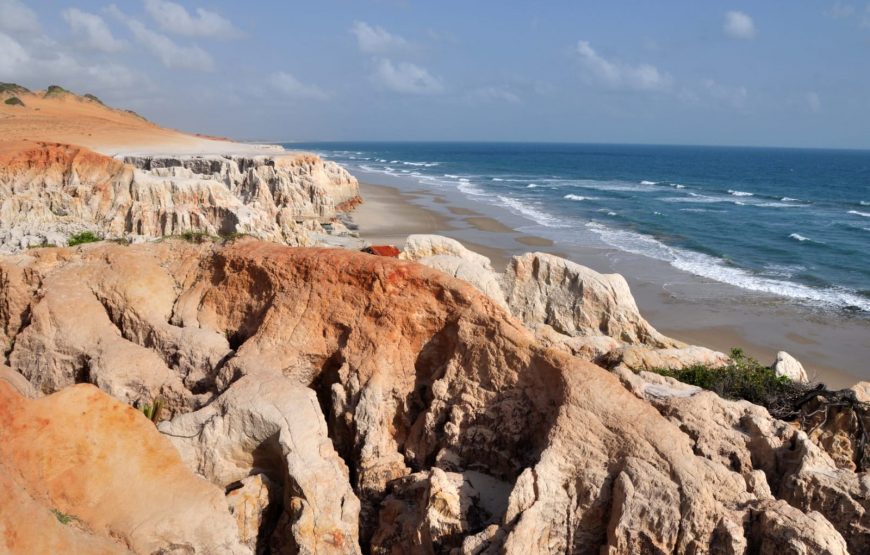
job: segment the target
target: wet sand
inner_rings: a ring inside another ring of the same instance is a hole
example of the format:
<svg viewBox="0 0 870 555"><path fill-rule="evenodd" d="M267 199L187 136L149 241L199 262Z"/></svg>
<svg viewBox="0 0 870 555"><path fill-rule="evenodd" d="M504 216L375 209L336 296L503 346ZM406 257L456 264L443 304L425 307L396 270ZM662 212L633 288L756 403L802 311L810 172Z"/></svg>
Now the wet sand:
<svg viewBox="0 0 870 555"><path fill-rule="evenodd" d="M627 278L642 314L663 333L691 344L701 345L725 352L736 346L765 363L771 363L779 350L786 350L803 363L809 375L831 387L846 387L860 380L870 380L870 367L864 362L870 359L870 322L821 314L800 308L778 299L749 292L681 272L662 262L608 248L556 243L551 239L527 233L507 215L502 219L497 212L483 213L486 208L449 192L402 185L398 187L360 183L364 202L352 215L360 230L360 236L372 242L402 246L407 235L414 233L433 233L455 238L470 248L491 258L495 269L502 272L511 256L530 251L547 252L570 259L603 273L620 273Z"/></svg>

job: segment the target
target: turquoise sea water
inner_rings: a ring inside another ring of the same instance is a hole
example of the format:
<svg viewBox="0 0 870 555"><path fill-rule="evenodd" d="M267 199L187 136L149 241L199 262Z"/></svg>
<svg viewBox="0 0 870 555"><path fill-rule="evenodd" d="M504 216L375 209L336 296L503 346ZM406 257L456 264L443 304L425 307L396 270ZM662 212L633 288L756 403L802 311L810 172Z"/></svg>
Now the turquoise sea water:
<svg viewBox="0 0 870 555"><path fill-rule="evenodd" d="M870 151L848 151L754 148L568 144L449 143L293 143L288 148L312 150L357 171L380 173L402 178L419 187L456 190L475 202L499 206L526 220L523 231L574 244L601 242L615 248L664 261L681 270L756 292L768 293L818 308L870 318Z"/></svg>

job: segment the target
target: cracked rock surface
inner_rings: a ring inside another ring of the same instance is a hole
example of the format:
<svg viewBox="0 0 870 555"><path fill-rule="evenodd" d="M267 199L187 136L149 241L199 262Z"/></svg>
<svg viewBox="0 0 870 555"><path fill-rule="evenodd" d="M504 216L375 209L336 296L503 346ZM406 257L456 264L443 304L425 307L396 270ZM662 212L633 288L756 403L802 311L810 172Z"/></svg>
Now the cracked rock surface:
<svg viewBox="0 0 870 555"><path fill-rule="evenodd" d="M513 261L505 297L514 315L470 283L421 264L337 249L292 248L244 238L226 246L175 241L129 246L98 244L75 249L42 249L0 259L0 330L7 346L5 363L46 397L29 402L0 380L15 406L1 409L2 422L40 422L19 414L26 406L49 406L73 392L85 392L129 416L130 423L104 421L95 442L108 451L137 443L162 445L179 483L194 484L208 502L182 520L172 506L144 504L164 526L154 541L200 536L187 523L221 524L218 549L185 539L196 553L845 553L866 550L866 477L841 467L803 434L749 403L731 402L661 377L629 370L629 361L679 360L683 346L659 334L640 317L623 281L538 255ZM63 529L66 541L94 542L82 552L156 552L152 545L127 541L142 532L133 508L120 504L110 528L82 516L83 528ZM4 453L5 487L43 511L56 501L40 488L45 476L27 474L30 462ZM27 445L27 452L51 452L58 439L5 425L1 444ZM110 498L125 494L117 479L125 466L110 458L90 479ZM594 357L625 345L646 346L654 355L626 351L612 372L576 355L571 346ZM147 403L164 398L163 420L157 428L124 404ZM156 494L172 492L172 484L138 477L135 484ZM95 415L85 409L61 429L93 427ZM0 525L9 529L16 516L0 509ZM572 304L559 308L556 301L572 292ZM537 319L535 334L526 327Z"/></svg>

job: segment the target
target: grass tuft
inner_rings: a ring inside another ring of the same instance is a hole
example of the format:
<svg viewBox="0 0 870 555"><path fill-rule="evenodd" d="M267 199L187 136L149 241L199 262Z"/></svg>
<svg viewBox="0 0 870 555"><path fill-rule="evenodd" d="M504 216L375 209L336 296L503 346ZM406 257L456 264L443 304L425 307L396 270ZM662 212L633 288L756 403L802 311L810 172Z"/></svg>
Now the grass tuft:
<svg viewBox="0 0 870 555"><path fill-rule="evenodd" d="M64 513L57 509L52 508L51 511L60 523L66 525L70 523L74 520L78 520L74 516Z"/></svg>
<svg viewBox="0 0 870 555"><path fill-rule="evenodd" d="M69 238L67 242L67 246L71 247L83 244L97 242L104 240L92 232L86 231L74 235Z"/></svg>
<svg viewBox="0 0 870 555"><path fill-rule="evenodd" d="M4 104L14 106L25 106L24 102L19 99L19 98L15 96L11 96L13 97L7 98L4 102Z"/></svg>

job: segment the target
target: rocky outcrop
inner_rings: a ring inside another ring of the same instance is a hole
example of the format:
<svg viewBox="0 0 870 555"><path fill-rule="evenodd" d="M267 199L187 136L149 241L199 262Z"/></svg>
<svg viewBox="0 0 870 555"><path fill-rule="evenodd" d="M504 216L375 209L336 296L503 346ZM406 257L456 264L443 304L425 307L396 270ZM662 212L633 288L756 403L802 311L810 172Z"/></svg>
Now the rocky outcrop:
<svg viewBox="0 0 870 555"><path fill-rule="evenodd" d="M643 344L657 348L685 347L682 343L666 337L658 332L641 316L625 279L619 274L601 274L568 260L544 253L530 253L511 259L504 277L504 295L513 314L527 323L544 323L563 335L572 336L605 335L629 344Z"/></svg>
<svg viewBox="0 0 870 555"><path fill-rule="evenodd" d="M0 380L0 489L3 501L0 505L0 551L17 555L40 553L219 553L245 555L252 552L238 541L235 523L226 506L222 490L195 476L182 462L176 450L141 413L111 398L91 385L78 385L41 399L26 400Z"/></svg>
<svg viewBox="0 0 870 555"><path fill-rule="evenodd" d="M772 366L777 376L782 376L796 382L807 383L809 379L805 370L801 363L785 351L779 351Z"/></svg>
<svg viewBox="0 0 870 555"><path fill-rule="evenodd" d="M7 363L46 393L75 382L89 381L131 403L145 395L166 395L171 408L160 428L190 469L207 478L209 491L229 489L220 523L244 549L262 549L266 536L273 552L338 552L579 553L846 553L846 545L864 547L862 475L840 468L804 435L748 403L732 405L678 383L621 368L613 373L558 348L548 348L516 318L468 283L417 263L341 250L291 248L243 238L225 247L176 241L142 245L98 245L75 249L44 249L4 259L0 325L12 342ZM513 270L512 289L524 310L569 337L634 341L664 349L675 346L632 315L619 283L537 255ZM554 304L569 289L580 297L563 311ZM240 515L259 523L256 536ZM65 306L51 293L62 290ZM88 356L74 349L87 344Z"/></svg>
<svg viewBox="0 0 870 555"><path fill-rule="evenodd" d="M292 245L317 243L316 233L326 234L321 223L334 220L339 213L356 205L360 200L357 181L338 165L309 154L295 153L271 156L230 156L130 157L118 160L79 147L44 143L5 155L0 161L0 252L13 252L42 244L64 245L70 236L85 231L112 238L144 239L190 232L200 232L212 235L248 234L268 240ZM345 231L340 223L336 232Z"/></svg>

